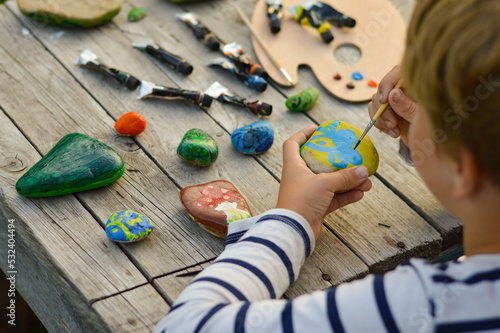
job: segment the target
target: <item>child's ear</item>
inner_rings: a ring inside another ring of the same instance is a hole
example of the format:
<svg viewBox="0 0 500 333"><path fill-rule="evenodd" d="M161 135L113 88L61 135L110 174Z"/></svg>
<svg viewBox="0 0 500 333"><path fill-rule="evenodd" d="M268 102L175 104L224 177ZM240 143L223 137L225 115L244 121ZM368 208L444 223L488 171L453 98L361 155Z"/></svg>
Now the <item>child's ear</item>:
<svg viewBox="0 0 500 333"><path fill-rule="evenodd" d="M464 199L473 195L480 186L481 178L481 169L476 158L468 148L461 144L458 146L459 154L458 159L455 161L456 165L454 178L454 182L452 190L452 195L457 199Z"/></svg>

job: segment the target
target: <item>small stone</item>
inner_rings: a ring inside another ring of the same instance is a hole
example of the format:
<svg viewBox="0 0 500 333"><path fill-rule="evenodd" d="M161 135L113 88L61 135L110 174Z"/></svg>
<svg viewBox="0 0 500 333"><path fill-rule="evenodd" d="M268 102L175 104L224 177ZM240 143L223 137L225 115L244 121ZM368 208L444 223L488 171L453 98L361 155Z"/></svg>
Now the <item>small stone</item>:
<svg viewBox="0 0 500 333"><path fill-rule="evenodd" d="M405 243L401 242L398 242L397 245L399 248L405 248L406 247Z"/></svg>
<svg viewBox="0 0 500 333"><path fill-rule="evenodd" d="M368 83L369 86L375 88L379 85L374 81L372 80L369 80Z"/></svg>
<svg viewBox="0 0 500 333"><path fill-rule="evenodd" d="M331 281L331 276L328 274L322 274L322 279L326 281Z"/></svg>
<svg viewBox="0 0 500 333"><path fill-rule="evenodd" d="M349 89L354 89L355 87L355 85L351 82L350 82L346 84L346 87Z"/></svg>
<svg viewBox="0 0 500 333"><path fill-rule="evenodd" d="M353 72L351 76L352 79L357 81L362 80L363 80L364 76L359 72Z"/></svg>
<svg viewBox="0 0 500 333"><path fill-rule="evenodd" d="M272 125L266 121L259 121L235 130L231 136L231 140L234 147L241 153L253 155L263 153L270 149L274 141L274 133Z"/></svg>
<svg viewBox="0 0 500 333"><path fill-rule="evenodd" d="M146 126L146 121L143 116L134 111L123 114L115 123L115 128L116 132L122 135L131 136L135 136L141 133L145 130Z"/></svg>
<svg viewBox="0 0 500 333"><path fill-rule="evenodd" d="M202 130L198 129L189 129L184 136L177 149L177 154L186 161L192 164L203 167L212 165L218 159L218 147L217 143L209 134Z"/></svg>
<svg viewBox="0 0 500 333"><path fill-rule="evenodd" d="M147 13L146 9L138 7L131 9L128 14L128 20L132 22L135 22L140 20L145 17Z"/></svg>
<svg viewBox="0 0 500 333"><path fill-rule="evenodd" d="M339 170L363 165L367 167L370 175L374 174L378 168L379 160L378 152L367 135L355 150L353 148L363 131L347 123L336 120L328 120L320 125L310 138L300 149L300 154L310 169L316 173L320 173L333 172Z"/></svg>
<svg viewBox="0 0 500 333"><path fill-rule="evenodd" d="M311 109L315 104L318 98L319 94L319 90L313 87L313 88L306 89L303 91L288 98L285 104L288 109L292 111L306 111Z"/></svg>
<svg viewBox="0 0 500 333"><path fill-rule="evenodd" d="M180 197L181 201L189 215L204 229L218 237L225 238L227 235L228 225L234 221L251 217L251 211L245 199L233 184L224 180L217 180L208 183L190 186L183 188L180 193Z"/></svg>
<svg viewBox="0 0 500 333"><path fill-rule="evenodd" d="M20 178L16 184L16 189L19 194L28 197L48 197L72 193L97 188L111 184L122 176L126 167L119 154L110 147L103 143L86 135L78 133L72 133L65 136L39 161Z"/></svg>
<svg viewBox="0 0 500 333"><path fill-rule="evenodd" d="M154 226L150 219L138 213L131 210L122 210L111 215L106 224L105 229L107 236L112 240L116 242L134 242L142 240L150 234L154 230Z"/></svg>
<svg viewBox="0 0 500 333"><path fill-rule="evenodd" d="M17 3L20 10L26 16L45 22L71 27L80 27L87 28L99 25L109 21L121 11L121 3L117 0L87 0L83 1L65 0L53 0L49 1L29 0L18 0Z"/></svg>

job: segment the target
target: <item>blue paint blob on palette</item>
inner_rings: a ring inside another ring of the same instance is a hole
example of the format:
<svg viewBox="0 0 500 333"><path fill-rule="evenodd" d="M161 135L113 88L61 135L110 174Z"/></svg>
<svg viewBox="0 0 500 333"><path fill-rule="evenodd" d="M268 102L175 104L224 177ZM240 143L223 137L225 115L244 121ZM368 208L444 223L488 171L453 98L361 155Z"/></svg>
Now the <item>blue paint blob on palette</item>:
<svg viewBox="0 0 500 333"><path fill-rule="evenodd" d="M253 155L263 153L270 149L274 141L274 133L272 125L266 121L259 121L235 130L231 136L231 140L234 147L241 153Z"/></svg>
<svg viewBox="0 0 500 333"><path fill-rule="evenodd" d="M352 79L355 80L360 81L358 80L363 80L364 78L364 76L359 72L353 72L351 76Z"/></svg>
<svg viewBox="0 0 500 333"><path fill-rule="evenodd" d="M149 235L154 230L154 226L150 219L138 213L131 210L125 210L117 212L110 216L106 224L105 230L108 237L112 240L118 242L135 242L143 239Z"/></svg>

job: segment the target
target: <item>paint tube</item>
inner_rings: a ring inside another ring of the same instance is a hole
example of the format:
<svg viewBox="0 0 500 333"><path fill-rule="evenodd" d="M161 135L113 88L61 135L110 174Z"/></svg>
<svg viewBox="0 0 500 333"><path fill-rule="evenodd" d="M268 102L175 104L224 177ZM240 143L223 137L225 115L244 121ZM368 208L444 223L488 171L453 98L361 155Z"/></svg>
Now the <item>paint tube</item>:
<svg viewBox="0 0 500 333"><path fill-rule="evenodd" d="M77 65L89 68L103 72L112 77L116 80L122 85L126 87L130 90L135 90L140 82L137 78L130 74L126 72L113 68L111 68L102 63L98 57L89 49L85 49L77 59L74 64Z"/></svg>
<svg viewBox="0 0 500 333"><path fill-rule="evenodd" d="M241 72L252 75L260 76L265 79L269 77L266 71L258 64L252 63L251 56L243 52L242 46L234 42L226 44L223 44L221 50L225 56L233 62L239 70Z"/></svg>
<svg viewBox="0 0 500 333"><path fill-rule="evenodd" d="M266 0L267 8L267 16L269 20L270 29L273 34L276 34L280 32L281 28L281 24L283 17L282 5L282 1L280 0Z"/></svg>
<svg viewBox="0 0 500 333"><path fill-rule="evenodd" d="M145 81L141 81L139 92L137 98L142 100L144 99L153 97L169 99L184 99L192 102L197 105L201 107L209 108L211 105L213 100L211 96L204 94L203 92L187 90L157 85L150 82Z"/></svg>
<svg viewBox="0 0 500 333"><path fill-rule="evenodd" d="M321 17L316 9L317 2L311 1L301 3L289 8L289 10L293 16L295 21L305 26L309 26L315 28L320 35L322 39L325 43L330 43L334 38L332 33L330 29L330 24Z"/></svg>
<svg viewBox="0 0 500 333"><path fill-rule="evenodd" d="M200 22L197 16L191 12L186 13L180 13L176 14L176 17L185 23L192 31L197 39L202 40L204 44L208 46L212 50L219 50L220 44L217 38L204 24Z"/></svg>
<svg viewBox="0 0 500 333"><path fill-rule="evenodd" d="M338 11L328 4L321 2L316 2L313 7L317 12L322 19L330 22L334 26L340 28L346 27L349 28L353 28L356 24L356 20Z"/></svg>
<svg viewBox="0 0 500 333"><path fill-rule="evenodd" d="M245 73L241 72L235 65L232 61L227 59L221 58L213 61L206 66L213 67L219 67L224 69L229 72L234 74L238 79L250 88L255 90L261 92L265 91L267 87L267 83L265 79L261 78L260 76L252 75Z"/></svg>
<svg viewBox="0 0 500 333"><path fill-rule="evenodd" d="M272 106L266 103L259 101L250 102L246 99L237 95L237 94L231 91L216 81L204 92L206 94L221 102L239 106L243 107L255 114L255 115L268 116L272 113Z"/></svg>
<svg viewBox="0 0 500 333"><path fill-rule="evenodd" d="M133 43L133 47L144 51L150 55L154 57L160 61L166 64L173 69L187 76L193 72L193 66L179 56L171 53L165 50L155 43L151 41L142 41L144 42Z"/></svg>

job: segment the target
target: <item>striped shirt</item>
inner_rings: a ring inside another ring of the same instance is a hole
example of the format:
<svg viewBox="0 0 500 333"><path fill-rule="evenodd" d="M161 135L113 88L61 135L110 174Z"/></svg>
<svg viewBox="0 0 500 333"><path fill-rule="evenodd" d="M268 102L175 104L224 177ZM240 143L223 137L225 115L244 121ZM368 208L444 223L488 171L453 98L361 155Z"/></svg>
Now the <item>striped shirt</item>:
<svg viewBox="0 0 500 333"><path fill-rule="evenodd" d="M295 281L304 262L314 249L315 241L311 228L304 218L293 212L281 209L275 209L255 217L232 223L229 227L225 250L214 263L197 276L178 298L165 318L160 321L155 329L156 333L194 332L351 332L500 332L500 255L477 255L460 262L435 265L420 259L413 259L387 274L378 276L370 275L361 280L342 284L336 288L304 295L291 300L280 299L287 288Z"/></svg>

